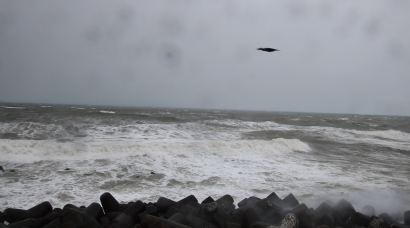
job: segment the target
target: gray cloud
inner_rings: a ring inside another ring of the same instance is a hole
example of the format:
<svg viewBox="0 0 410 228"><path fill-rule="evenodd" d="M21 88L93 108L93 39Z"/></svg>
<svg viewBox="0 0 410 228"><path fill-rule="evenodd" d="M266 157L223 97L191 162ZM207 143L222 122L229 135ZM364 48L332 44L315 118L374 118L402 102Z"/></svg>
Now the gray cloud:
<svg viewBox="0 0 410 228"><path fill-rule="evenodd" d="M250 109L263 110L410 115L409 97L410 47L410 22L408 12L410 5L407 1L346 1L340 2L318 1L313 2L297 1L186 1L182 0L164 1L81 1L57 2L49 0L32 2L16 1L0 1L0 101L11 102L31 102L202 108ZM269 53L257 51L257 47L273 47L282 51Z"/></svg>

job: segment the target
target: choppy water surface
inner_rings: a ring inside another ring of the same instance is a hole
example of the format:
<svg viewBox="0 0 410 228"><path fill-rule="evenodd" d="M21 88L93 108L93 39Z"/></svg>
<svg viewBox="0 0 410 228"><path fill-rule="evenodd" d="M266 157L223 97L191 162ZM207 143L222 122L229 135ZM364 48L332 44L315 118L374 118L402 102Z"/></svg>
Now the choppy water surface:
<svg viewBox="0 0 410 228"><path fill-rule="evenodd" d="M382 212L390 211L394 213L410 209L410 117L325 114L174 109L130 108L83 106L0 104L0 163L6 172L0 172L1 189L0 194L0 210L10 207L28 208L43 201L49 201L56 207L71 203L78 205L86 205L98 200L101 194L108 191L121 201L125 202L139 200L156 201L160 195L177 200L191 194L202 200L209 196L216 198L226 194L232 195L236 203L249 196L265 197L274 190L282 198L291 192L301 201L313 206L327 199L349 198L358 208L370 203Z"/></svg>

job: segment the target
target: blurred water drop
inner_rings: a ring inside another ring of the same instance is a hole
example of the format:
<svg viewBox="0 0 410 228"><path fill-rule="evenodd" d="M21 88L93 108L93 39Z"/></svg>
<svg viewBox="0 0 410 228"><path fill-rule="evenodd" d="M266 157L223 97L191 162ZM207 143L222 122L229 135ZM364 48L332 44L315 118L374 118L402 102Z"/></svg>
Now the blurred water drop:
<svg viewBox="0 0 410 228"><path fill-rule="evenodd" d="M167 13L163 14L160 20L159 25L160 35L163 36L168 36L172 37L179 36L183 34L185 29L181 19L180 17L174 14Z"/></svg>
<svg viewBox="0 0 410 228"><path fill-rule="evenodd" d="M125 6L118 11L118 16L121 21L125 23L130 23L134 18L134 12L131 7Z"/></svg>
<svg viewBox="0 0 410 228"><path fill-rule="evenodd" d="M299 1L295 2L296 1L292 2L288 5L288 11L291 16L296 17L305 16L306 12L306 6L301 2Z"/></svg>
<svg viewBox="0 0 410 228"><path fill-rule="evenodd" d="M406 49L405 44L404 46L402 42L396 40L392 41L391 41L389 45L387 45L387 51L388 55L394 59L399 59L403 58L406 53Z"/></svg>
<svg viewBox="0 0 410 228"><path fill-rule="evenodd" d="M182 57L182 52L180 48L177 45L169 43L165 43L161 45L160 44L158 51L158 60L161 65L167 68L172 68L176 67L181 63Z"/></svg>
<svg viewBox="0 0 410 228"><path fill-rule="evenodd" d="M84 31L84 35L85 39L91 43L98 43L100 42L102 38L102 34L101 29L97 26L90 26Z"/></svg>
<svg viewBox="0 0 410 228"><path fill-rule="evenodd" d="M368 35L373 36L377 35L380 29L380 22L378 20L372 19L374 20L370 20L365 26L364 30Z"/></svg>

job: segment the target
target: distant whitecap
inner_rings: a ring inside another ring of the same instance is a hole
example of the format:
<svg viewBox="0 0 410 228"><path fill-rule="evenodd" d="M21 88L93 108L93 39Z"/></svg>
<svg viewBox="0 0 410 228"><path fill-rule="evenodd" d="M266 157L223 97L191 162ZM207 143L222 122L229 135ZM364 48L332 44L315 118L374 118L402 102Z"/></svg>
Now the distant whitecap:
<svg viewBox="0 0 410 228"><path fill-rule="evenodd" d="M102 110L98 112L102 113L106 113L113 114L116 112L112 111L108 111Z"/></svg>
<svg viewBox="0 0 410 228"><path fill-rule="evenodd" d="M26 109L26 107L13 107L5 106L1 106L1 107L9 109Z"/></svg>

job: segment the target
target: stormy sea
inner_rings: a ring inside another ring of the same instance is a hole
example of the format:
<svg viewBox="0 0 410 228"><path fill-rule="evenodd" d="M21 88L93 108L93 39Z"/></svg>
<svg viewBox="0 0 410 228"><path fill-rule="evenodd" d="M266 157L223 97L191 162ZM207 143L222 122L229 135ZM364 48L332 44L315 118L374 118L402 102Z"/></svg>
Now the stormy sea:
<svg viewBox="0 0 410 228"><path fill-rule="evenodd" d="M258 111L179 109L35 104L22 104L0 103L0 165L5 170L0 172L0 211L10 207L27 209L47 200L56 207L61 207L68 203L86 206L93 202L98 202L101 194L109 192L122 202L136 201L153 202L162 196L177 200L193 194L201 201L209 196L217 198L229 193L236 202L251 196L263 198L273 192L282 197L291 193L300 201L312 207L326 200L348 199L358 209L370 203L379 212L401 213L410 208L410 117L343 114L297 113Z"/></svg>

